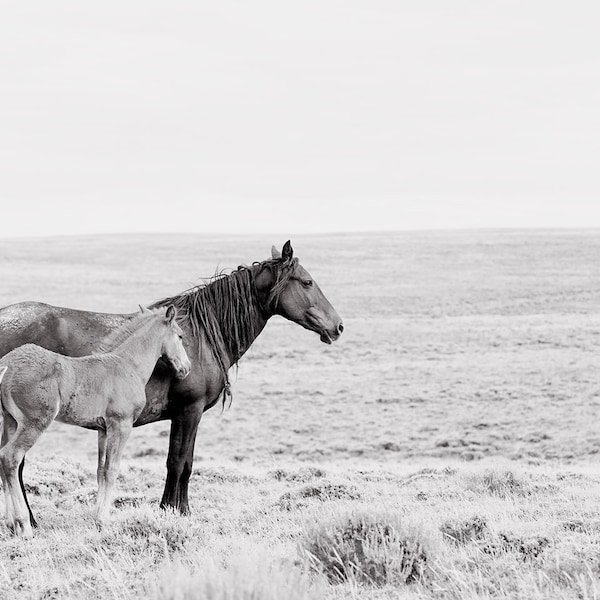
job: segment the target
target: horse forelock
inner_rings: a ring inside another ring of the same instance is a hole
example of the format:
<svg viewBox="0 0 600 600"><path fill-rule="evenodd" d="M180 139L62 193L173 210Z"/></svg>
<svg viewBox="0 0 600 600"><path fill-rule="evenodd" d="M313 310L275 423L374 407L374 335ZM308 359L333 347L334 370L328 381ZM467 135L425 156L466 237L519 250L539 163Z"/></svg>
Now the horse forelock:
<svg viewBox="0 0 600 600"><path fill-rule="evenodd" d="M287 286L290 280L294 275L298 267L299 263L298 259L294 257L290 260L284 262L280 259L276 259L267 262L275 263L276 271L274 274L274 281L268 297L268 302L270 310L276 310L281 294Z"/></svg>

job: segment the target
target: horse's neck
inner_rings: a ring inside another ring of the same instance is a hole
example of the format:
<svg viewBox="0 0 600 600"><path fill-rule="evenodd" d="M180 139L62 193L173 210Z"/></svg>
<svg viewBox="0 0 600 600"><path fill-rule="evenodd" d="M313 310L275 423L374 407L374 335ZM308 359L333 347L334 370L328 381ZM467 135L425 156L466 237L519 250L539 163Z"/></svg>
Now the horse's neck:
<svg viewBox="0 0 600 600"><path fill-rule="evenodd" d="M250 304L238 304L237 309L241 312L239 322L244 324L249 327L250 334L245 337L245 342L239 345L237 353L234 355L225 347L227 358L223 367L227 370L237 363L242 356L246 353L252 344L265 327L268 320L272 315L266 314L264 309L260 306L257 299L254 297ZM230 332L225 331L226 325L220 322L221 334L224 339Z"/></svg>
<svg viewBox="0 0 600 600"><path fill-rule="evenodd" d="M229 356L229 364L226 365L227 369L234 365L248 351L250 347L263 330L270 316L264 315L258 306L254 306L252 312L252 317L254 321L253 335L247 340L248 343L240 347L238 356Z"/></svg>
<svg viewBox="0 0 600 600"><path fill-rule="evenodd" d="M133 369L140 377L143 381L148 381L161 355L162 345L162 340L153 334L153 327L146 327L141 331L132 335L110 353L119 357L124 361L130 364Z"/></svg>

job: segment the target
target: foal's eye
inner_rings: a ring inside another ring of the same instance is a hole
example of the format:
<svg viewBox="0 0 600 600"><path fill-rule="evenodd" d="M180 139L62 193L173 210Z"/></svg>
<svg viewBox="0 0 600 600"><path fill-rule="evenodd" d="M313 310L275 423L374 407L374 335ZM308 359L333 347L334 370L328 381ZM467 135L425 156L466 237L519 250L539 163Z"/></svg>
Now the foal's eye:
<svg viewBox="0 0 600 600"><path fill-rule="evenodd" d="M313 281L309 279L305 280L302 281L302 282L305 287L311 287L313 285Z"/></svg>
<svg viewBox="0 0 600 600"><path fill-rule="evenodd" d="M180 340L183 340L183 336L181 335L178 336Z"/></svg>

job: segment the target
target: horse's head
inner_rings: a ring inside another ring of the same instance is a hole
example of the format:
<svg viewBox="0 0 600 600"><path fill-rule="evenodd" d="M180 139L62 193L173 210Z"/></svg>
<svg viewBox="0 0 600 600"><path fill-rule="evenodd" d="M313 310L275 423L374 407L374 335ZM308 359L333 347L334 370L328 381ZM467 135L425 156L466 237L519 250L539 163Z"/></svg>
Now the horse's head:
<svg viewBox="0 0 600 600"><path fill-rule="evenodd" d="M293 258L293 251L290 241L287 241L280 252L273 246L272 255L271 268L263 270L257 278L257 289L259 293L265 296L266 303L273 314L277 314L319 334L321 341L329 344L338 339L343 331L343 324L340 317L311 276L299 263L297 258Z"/></svg>
<svg viewBox="0 0 600 600"><path fill-rule="evenodd" d="M176 308L171 305L161 311L161 317L164 328L164 334L162 344L161 357L169 363L178 379L184 379L189 373L191 369L191 364L183 344L183 332L176 319Z"/></svg>

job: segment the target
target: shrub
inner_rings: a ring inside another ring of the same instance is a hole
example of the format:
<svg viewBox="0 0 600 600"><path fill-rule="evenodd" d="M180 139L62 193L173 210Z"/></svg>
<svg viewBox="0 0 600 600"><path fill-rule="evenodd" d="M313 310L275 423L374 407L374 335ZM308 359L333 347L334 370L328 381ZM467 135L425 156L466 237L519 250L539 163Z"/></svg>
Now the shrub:
<svg viewBox="0 0 600 600"><path fill-rule="evenodd" d="M200 533L198 529L176 515L166 513L158 514L150 508L126 512L119 516L107 529L102 536L102 541L107 547L124 545L136 551L151 550L161 552L165 550L172 553L183 550L190 539L195 539Z"/></svg>
<svg viewBox="0 0 600 600"><path fill-rule="evenodd" d="M448 521L440 526L440 530L445 537L458 545L482 539L485 535L488 529L487 522L485 518L476 515L470 518L458 521Z"/></svg>
<svg viewBox="0 0 600 600"><path fill-rule="evenodd" d="M480 492L487 493L502 498L513 496L525 497L540 493L555 493L558 489L556 485L549 483L547 477L541 476L535 477L531 475L516 475L512 470L502 470L488 469L481 475L475 475L470 478L470 488Z"/></svg>
<svg viewBox="0 0 600 600"><path fill-rule="evenodd" d="M300 501L303 499L313 498L324 502L332 500L356 500L361 498L360 492L355 486L343 484L334 484L327 481L323 481L315 484L310 484L302 487L297 490L284 493L279 499L278 504L283 510L291 510L305 504Z"/></svg>
<svg viewBox="0 0 600 600"><path fill-rule="evenodd" d="M306 526L304 535L300 542L301 553L306 556L312 568L325 574L331 583L339 583L349 581L377 586L411 583L419 581L425 576L429 553L422 531L402 521L396 513L355 511L342 514L334 514L315 524Z"/></svg>
<svg viewBox="0 0 600 600"><path fill-rule="evenodd" d="M277 469L268 473L269 476L279 481L285 480L291 482L307 482L315 478L320 478L325 477L326 472L320 468L309 466L300 469L296 471L287 471L284 469Z"/></svg>

